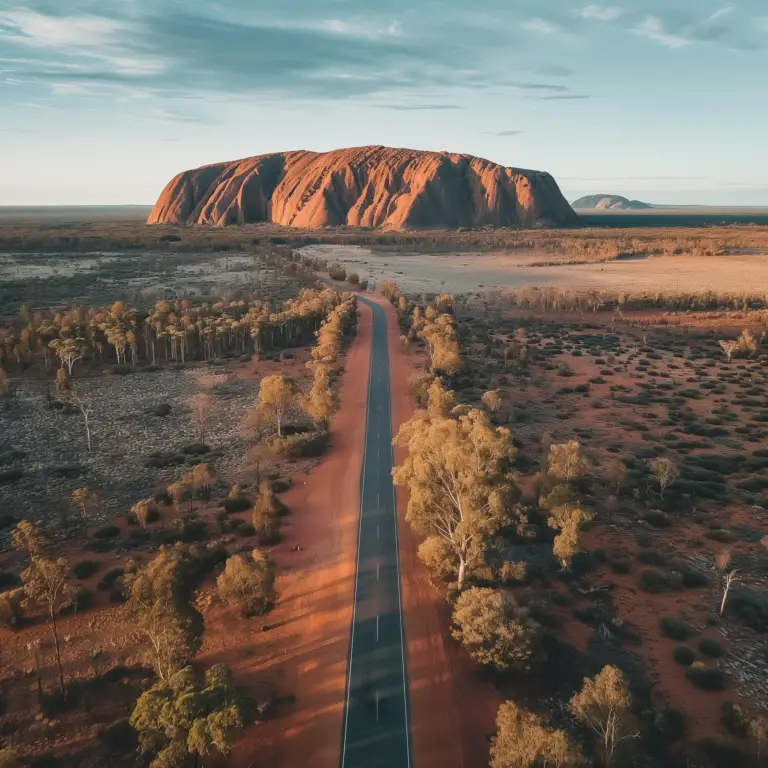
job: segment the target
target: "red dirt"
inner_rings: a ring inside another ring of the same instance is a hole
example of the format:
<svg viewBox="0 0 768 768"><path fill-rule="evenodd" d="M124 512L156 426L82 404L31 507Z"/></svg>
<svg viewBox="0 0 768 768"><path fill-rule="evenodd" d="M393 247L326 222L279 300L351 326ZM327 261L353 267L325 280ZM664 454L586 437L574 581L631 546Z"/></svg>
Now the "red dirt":
<svg viewBox="0 0 768 768"><path fill-rule="evenodd" d="M496 711L500 702L498 694L491 685L475 678L476 668L466 653L449 636L450 609L438 590L431 582L426 568L417 557L418 539L414 536L405 520L408 497L407 489L399 486L396 491L400 564L409 697L413 765L417 768L468 768L488 764L488 735L493 731ZM397 314L389 302L367 296L387 309L388 321L393 436L397 434L400 425L412 415L413 409L408 392L408 380L411 373L409 362L400 347ZM395 462L403 460L403 449L395 448Z"/></svg>
<svg viewBox="0 0 768 768"><path fill-rule="evenodd" d="M360 477L364 440L366 396L370 351L371 311L361 304L359 330L347 356L340 391L341 406L332 423L333 448L304 482L294 478L294 487L281 497L291 511L283 529L285 540L270 553L279 568L277 608L265 618L271 628L266 632L218 607L207 616L208 625L220 622L200 661L223 661L231 665L236 677L261 697L270 689L278 702L276 714L264 724L253 726L235 746L230 765L247 766L334 768L338 765L349 637L352 612Z"/></svg>

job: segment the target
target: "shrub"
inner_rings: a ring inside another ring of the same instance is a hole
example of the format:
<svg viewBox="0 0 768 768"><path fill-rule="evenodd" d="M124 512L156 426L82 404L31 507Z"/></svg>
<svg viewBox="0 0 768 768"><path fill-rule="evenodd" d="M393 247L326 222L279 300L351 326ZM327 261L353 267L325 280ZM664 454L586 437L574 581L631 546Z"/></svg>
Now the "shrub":
<svg viewBox="0 0 768 768"><path fill-rule="evenodd" d="M122 568L117 569L113 569L104 574L97 585L99 589L107 591L113 589L119 580L123 578L124 572Z"/></svg>
<svg viewBox="0 0 768 768"><path fill-rule="evenodd" d="M244 497L237 497L233 498L227 498L222 500L218 505L219 507L224 509L229 514L241 512L250 509L251 505L250 500Z"/></svg>
<svg viewBox="0 0 768 768"><path fill-rule="evenodd" d="M669 579L665 575L658 571L648 569L641 572L639 579L641 588L646 591L652 593L661 593L668 590L671 586Z"/></svg>
<svg viewBox="0 0 768 768"><path fill-rule="evenodd" d="M619 574L626 574L630 572L631 568L631 561L624 559L617 559L609 561L610 568L616 573Z"/></svg>
<svg viewBox="0 0 768 768"><path fill-rule="evenodd" d="M680 711L671 708L654 712L652 728L654 735L657 735L662 742L666 743L670 743L682 737L685 732L685 717Z"/></svg>
<svg viewBox="0 0 768 768"><path fill-rule="evenodd" d="M94 539L113 539L120 535L120 529L116 525L110 524L96 529L92 534Z"/></svg>
<svg viewBox="0 0 768 768"><path fill-rule="evenodd" d="M242 537L249 537L255 535L256 532L253 524L246 521L241 521L235 528L236 533Z"/></svg>
<svg viewBox="0 0 768 768"><path fill-rule="evenodd" d="M740 705L731 701L724 701L721 705L721 723L728 732L737 737L746 737L749 733L749 718Z"/></svg>
<svg viewBox="0 0 768 768"><path fill-rule="evenodd" d="M686 640L690 634L690 628L682 621L673 617L662 617L660 620L660 626L662 634L669 638L677 640Z"/></svg>
<svg viewBox="0 0 768 768"><path fill-rule="evenodd" d="M275 576L272 562L258 549L254 549L251 558L247 559L240 555L235 555L227 559L224 569L217 579L217 585L220 597L225 602L238 605L245 617L264 613L274 602L276 595L274 587Z"/></svg>
<svg viewBox="0 0 768 768"><path fill-rule="evenodd" d="M10 629L16 629L23 616L23 606L24 592L22 588L18 588L0 593L0 625Z"/></svg>
<svg viewBox="0 0 768 768"><path fill-rule="evenodd" d="M725 685L725 679L724 675L719 669L708 667L700 662L696 662L686 671L686 677L693 685L702 690L709 691L719 691L724 689Z"/></svg>
<svg viewBox="0 0 768 768"><path fill-rule="evenodd" d="M723 647L714 639L705 637L700 640L698 647L700 652L705 655L714 658L718 658L723 655L724 651Z"/></svg>
<svg viewBox="0 0 768 768"><path fill-rule="evenodd" d="M662 566L665 564L666 560L665 556L658 549L640 549L637 556L639 561L645 564L651 565Z"/></svg>
<svg viewBox="0 0 768 768"><path fill-rule="evenodd" d="M354 272L350 272L347 276L347 280L350 284L354 285L358 285L360 283L360 279L358 274Z"/></svg>
<svg viewBox="0 0 768 768"><path fill-rule="evenodd" d="M125 754L134 752L138 745L138 739L136 730L130 724L128 718L117 721L104 727L99 731L98 736L105 744L112 754L119 753Z"/></svg>
<svg viewBox="0 0 768 768"><path fill-rule="evenodd" d="M24 471L20 469L9 469L7 470L0 471L0 485L9 484L16 481L20 479L24 476Z"/></svg>
<svg viewBox="0 0 768 768"><path fill-rule="evenodd" d="M4 572L0 572L0 590L3 590L18 586L20 583L20 579L15 573L2 571Z"/></svg>
<svg viewBox="0 0 768 768"><path fill-rule="evenodd" d="M187 455L197 456L206 454L211 452L210 447L202 443L192 443L182 447L182 452Z"/></svg>
<svg viewBox="0 0 768 768"><path fill-rule="evenodd" d="M70 614L78 611L91 609L93 599L93 593L88 589L81 586L77 586L73 595L70 603L60 610L62 614Z"/></svg>
<svg viewBox="0 0 768 768"><path fill-rule="evenodd" d="M527 565L525 561L504 561L499 571L499 578L502 584L524 583L527 578Z"/></svg>
<svg viewBox="0 0 768 768"><path fill-rule="evenodd" d="M686 646L676 646L673 651L673 656L676 662L684 666L688 666L692 665L695 659L695 656L692 650Z"/></svg>
<svg viewBox="0 0 768 768"><path fill-rule="evenodd" d="M101 565L96 561L81 561L74 566L72 570L75 577L82 579L87 579L97 571Z"/></svg>

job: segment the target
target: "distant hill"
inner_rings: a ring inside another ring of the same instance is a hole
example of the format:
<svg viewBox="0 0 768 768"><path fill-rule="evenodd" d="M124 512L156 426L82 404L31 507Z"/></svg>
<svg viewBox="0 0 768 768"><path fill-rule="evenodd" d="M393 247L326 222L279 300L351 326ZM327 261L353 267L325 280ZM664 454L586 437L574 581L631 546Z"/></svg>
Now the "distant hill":
<svg viewBox="0 0 768 768"><path fill-rule="evenodd" d="M603 194L597 194L582 197L572 203L573 209L592 209L627 210L642 210L651 209L655 206L636 200L631 200L619 195Z"/></svg>

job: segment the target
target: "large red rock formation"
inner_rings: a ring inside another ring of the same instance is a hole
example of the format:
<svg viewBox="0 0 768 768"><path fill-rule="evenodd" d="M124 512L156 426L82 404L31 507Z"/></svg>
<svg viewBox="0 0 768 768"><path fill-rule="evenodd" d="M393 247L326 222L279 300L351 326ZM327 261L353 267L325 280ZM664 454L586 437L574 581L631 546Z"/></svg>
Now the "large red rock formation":
<svg viewBox="0 0 768 768"><path fill-rule="evenodd" d="M294 227L311 228L340 225L393 229L495 226L569 225L578 219L549 173L504 167L484 159L466 155L371 146L320 153L299 151L271 154L207 166L180 173L167 184L149 216L148 223L199 224L239 224L265 221Z"/></svg>

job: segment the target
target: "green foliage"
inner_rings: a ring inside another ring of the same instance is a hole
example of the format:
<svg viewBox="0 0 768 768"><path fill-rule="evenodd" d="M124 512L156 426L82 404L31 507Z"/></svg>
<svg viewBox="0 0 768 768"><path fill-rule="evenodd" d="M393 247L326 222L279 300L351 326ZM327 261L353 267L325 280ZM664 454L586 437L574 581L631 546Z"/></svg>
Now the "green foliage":
<svg viewBox="0 0 768 768"><path fill-rule="evenodd" d="M452 634L478 662L501 670L514 669L529 670L534 662L542 657L541 644L541 625L530 618L527 610L519 606L508 593L493 589L473 587L460 594L454 609Z"/></svg>
<svg viewBox="0 0 768 768"><path fill-rule="evenodd" d="M275 579L274 568L268 557L258 550L254 549L249 560L240 555L234 555L226 561L224 571L217 577L217 585L220 597L224 602L237 605L246 617L264 613L273 603L276 597L274 585Z"/></svg>
<svg viewBox="0 0 768 768"><path fill-rule="evenodd" d="M72 572L74 576L80 579L87 579L97 571L101 565L96 561L81 561L73 567Z"/></svg>
<svg viewBox="0 0 768 768"><path fill-rule="evenodd" d="M723 646L714 639L705 637L701 639L698 646L701 653L712 658L718 658L722 656L724 652Z"/></svg>
<svg viewBox="0 0 768 768"><path fill-rule="evenodd" d="M248 719L246 703L238 695L233 683L231 671L223 663L207 669L202 686L198 681L191 667L185 667L171 675L167 681L161 680L140 696L129 722L138 733L140 749L151 759L150 768L183 768L191 756L196 759L217 752L225 756L229 753L234 732L245 725Z"/></svg>
<svg viewBox="0 0 768 768"><path fill-rule="evenodd" d="M673 656L676 662L684 666L690 666L695 661L695 656L692 650L686 646L677 646L673 651Z"/></svg>

